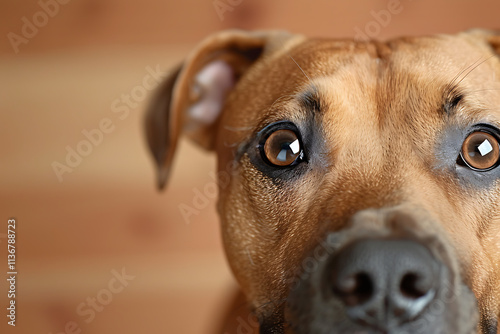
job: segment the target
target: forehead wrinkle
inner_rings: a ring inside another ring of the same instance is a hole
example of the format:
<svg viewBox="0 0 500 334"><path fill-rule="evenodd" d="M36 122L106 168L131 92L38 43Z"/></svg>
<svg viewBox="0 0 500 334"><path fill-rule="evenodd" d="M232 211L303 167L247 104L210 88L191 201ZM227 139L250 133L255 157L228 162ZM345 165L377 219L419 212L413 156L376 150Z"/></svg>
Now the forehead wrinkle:
<svg viewBox="0 0 500 334"><path fill-rule="evenodd" d="M299 94L298 99L299 104L301 105L304 110L313 112L314 117L314 113L321 112L322 107L321 98L320 94L319 94L317 86L313 83L312 85L301 94Z"/></svg>
<svg viewBox="0 0 500 334"><path fill-rule="evenodd" d="M323 107L322 116L322 122L324 129L325 141L328 145L338 147L332 160L351 166L358 165L362 170L369 164L377 164L378 156L383 148L380 141L380 134L376 126L376 111L373 105L373 79L368 76L366 72L357 70L357 66L343 68L333 75L318 79L317 84ZM351 71L359 71L358 75L356 75Z"/></svg>

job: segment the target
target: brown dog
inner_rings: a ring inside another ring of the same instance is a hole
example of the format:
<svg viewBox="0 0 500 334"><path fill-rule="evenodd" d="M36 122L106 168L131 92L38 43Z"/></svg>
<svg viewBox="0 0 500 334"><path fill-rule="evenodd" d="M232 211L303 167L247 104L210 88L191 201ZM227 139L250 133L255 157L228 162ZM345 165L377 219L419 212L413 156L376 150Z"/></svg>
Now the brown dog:
<svg viewBox="0 0 500 334"><path fill-rule="evenodd" d="M500 310L500 34L477 30L459 34L365 42L349 40L310 39L282 32L257 32L225 31L206 39L170 77L156 98L146 120L148 142L158 166L160 187L164 186L180 132L184 132L202 147L217 152L219 172L230 172L230 181L219 187L218 208L222 223L223 239L229 263L260 324L260 333L497 333Z"/></svg>

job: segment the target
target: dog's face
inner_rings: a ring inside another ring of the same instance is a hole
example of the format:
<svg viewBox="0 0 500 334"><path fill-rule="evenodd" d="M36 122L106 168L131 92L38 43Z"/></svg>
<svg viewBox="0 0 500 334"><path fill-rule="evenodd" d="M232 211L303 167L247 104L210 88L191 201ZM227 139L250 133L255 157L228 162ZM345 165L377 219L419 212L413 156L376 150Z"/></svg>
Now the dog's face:
<svg viewBox="0 0 500 334"><path fill-rule="evenodd" d="M261 333L496 333L500 306L500 76L500 38L491 33L474 31L453 36L396 39L385 43L344 40L311 40L282 33L224 32L206 41L166 83L147 119L149 142L160 168L160 181L164 183L181 125L194 140L217 152L220 180L218 205L227 257L235 275L261 322Z"/></svg>

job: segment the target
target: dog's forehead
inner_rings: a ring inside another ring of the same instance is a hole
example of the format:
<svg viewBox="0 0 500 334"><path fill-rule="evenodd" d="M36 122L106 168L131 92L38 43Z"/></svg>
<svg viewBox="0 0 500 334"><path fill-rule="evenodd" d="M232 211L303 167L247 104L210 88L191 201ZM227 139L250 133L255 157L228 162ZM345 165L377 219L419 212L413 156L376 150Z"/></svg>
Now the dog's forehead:
<svg viewBox="0 0 500 334"><path fill-rule="evenodd" d="M500 63L486 43L463 36L438 36L397 39L385 42L358 42L351 40L306 40L288 50L282 50L274 55L269 55L249 72L229 99L222 124L232 130L221 129L219 138L223 138L223 145L243 143L269 123L284 120L300 122L312 114L303 101L312 98L321 99L321 122L326 129L342 128L342 131L329 131L329 141L347 149L350 144L359 145L351 139L359 137L360 130L365 135L364 140L372 143L373 150L364 152L375 156L381 154L377 150L387 147L387 143L376 142L383 136L392 137L410 128L420 130L414 137L406 136L405 140L417 140L431 145L447 114L443 111L447 89L451 94L454 87L459 87L463 104L468 103L472 108L461 108L463 123L472 123L474 118L496 122L500 119L497 108L500 103ZM475 115L479 109L484 115ZM485 114L492 119L484 119Z"/></svg>
<svg viewBox="0 0 500 334"><path fill-rule="evenodd" d="M338 99L351 100L350 104L362 105L367 104L388 103L402 97L413 97L428 100L435 99L440 103L447 89L457 86L465 92L472 89L476 90L497 88L499 71L498 60L486 45L455 36L442 36L398 39L386 42L357 43L353 41L308 41L282 57L281 61L287 60L295 66L295 71L303 74L300 90L311 91L319 87L319 94L334 96ZM419 101L407 100L414 103Z"/></svg>
<svg viewBox="0 0 500 334"><path fill-rule="evenodd" d="M430 140L446 122L454 121L464 127L478 121L498 122L498 106L500 102L500 84L498 80L498 59L485 47L457 37L444 37L402 39L384 43L375 43L360 45L348 51L341 52L337 55L330 53L330 62L326 62L323 72L311 68L310 73L307 65L302 70L308 74L305 90L314 95L320 100L325 112L323 122L330 126L343 128L342 134L347 135L352 130L354 138L359 137L360 130L367 135L374 135L367 139L374 142L381 133L386 132L387 137L403 133L407 139ZM451 118L446 104L452 104L454 98L461 101L462 108L457 108ZM374 147L386 147L386 145L375 145ZM413 131L408 133L404 129Z"/></svg>
<svg viewBox="0 0 500 334"><path fill-rule="evenodd" d="M283 103L289 101L297 104L304 95L315 91L334 107L343 107L346 111L351 109L351 116L366 119L370 114L363 113L360 107L407 102L423 113L427 108L417 108L419 103L426 106L436 105L435 110L441 102L446 89L454 83L471 93L477 101L485 94L494 106L500 101L500 84L497 79L500 75L500 67L497 59L492 57L491 49L484 43L460 36L443 35L439 36L397 39L386 42L358 42L351 40L306 40L288 50L282 50L276 54L268 56L254 68L242 82L228 103L230 111L226 118L229 122L240 126L244 124L248 127L261 126L265 119L293 117L293 112L284 108ZM379 108L379 112L385 112L384 108ZM291 110L296 110L301 106L297 106ZM252 96L260 96L253 100Z"/></svg>
<svg viewBox="0 0 500 334"><path fill-rule="evenodd" d="M293 58L303 70L308 69L312 72L307 74L311 77L323 74L333 75L342 68L349 68L353 76L363 79L363 74L374 74L380 79L388 71L398 75L410 74L429 74L432 78L452 79L460 71L493 57L492 49L483 41L471 39L468 35L438 35L426 37L402 38L386 41L357 42L353 40L307 40L288 52L280 54L280 58ZM480 69L492 70L485 65L473 72L481 72Z"/></svg>

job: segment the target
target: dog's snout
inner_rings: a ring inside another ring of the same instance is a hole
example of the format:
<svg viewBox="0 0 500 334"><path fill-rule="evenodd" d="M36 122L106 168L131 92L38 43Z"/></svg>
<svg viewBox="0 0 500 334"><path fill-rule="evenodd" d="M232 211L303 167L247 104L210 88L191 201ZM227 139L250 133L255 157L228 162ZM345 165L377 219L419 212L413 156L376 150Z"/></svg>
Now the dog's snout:
<svg viewBox="0 0 500 334"><path fill-rule="evenodd" d="M440 264L426 247L414 241L395 239L369 239L356 241L345 247L333 256L331 262L325 269L325 295L340 299L344 303L347 315L355 322L377 328L398 326L417 317L430 303L436 295L440 280Z"/></svg>

